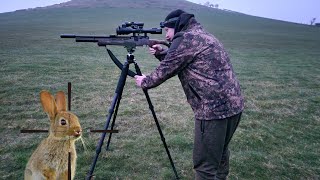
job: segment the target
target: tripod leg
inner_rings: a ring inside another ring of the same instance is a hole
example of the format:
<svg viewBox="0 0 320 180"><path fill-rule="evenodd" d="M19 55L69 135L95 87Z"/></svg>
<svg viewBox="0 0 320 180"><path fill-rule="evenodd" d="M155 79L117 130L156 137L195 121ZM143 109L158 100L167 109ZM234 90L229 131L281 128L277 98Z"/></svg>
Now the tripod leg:
<svg viewBox="0 0 320 180"><path fill-rule="evenodd" d="M104 127L104 130L107 130L109 126L111 118L113 114L115 107L115 106L118 101L118 106L120 102L118 98L122 96L122 94L126 79L129 68L129 64L130 63L126 62L122 70L120 77L118 81L117 87L112 101L110 109L109 109L106 123ZM103 144L106 135L106 131L101 134L100 140L97 146L96 150L96 154L94 158L89 172L86 178L86 180L91 180L92 178L96 163L97 163L98 158L101 151L101 148Z"/></svg>
<svg viewBox="0 0 320 180"><path fill-rule="evenodd" d="M178 179L179 179L174 163L170 154L170 152L168 148L163 134L160 126L153 106L149 95L147 91L148 90L143 90L144 93L146 97L149 107L149 108L151 112L157 127L159 133L164 146L169 159L173 170L177 180ZM137 63L136 62L134 63L136 71L138 75L142 75L141 71Z"/></svg>
<svg viewBox="0 0 320 180"><path fill-rule="evenodd" d="M171 156L168 148L163 134L160 126L156 115L151 101L148 93L147 90L143 90L149 105L149 108L152 114L157 127L159 133L164 146L169 159L173 170L177 180L178 179L179 179L174 163Z"/></svg>
<svg viewBox="0 0 320 180"><path fill-rule="evenodd" d="M118 98L117 104L115 109L113 118L111 126L111 130L113 130L115 123L115 121L119 107L119 106L122 96L119 95ZM112 133L110 133L109 136L106 147L106 150L109 150L110 143L112 135Z"/></svg>

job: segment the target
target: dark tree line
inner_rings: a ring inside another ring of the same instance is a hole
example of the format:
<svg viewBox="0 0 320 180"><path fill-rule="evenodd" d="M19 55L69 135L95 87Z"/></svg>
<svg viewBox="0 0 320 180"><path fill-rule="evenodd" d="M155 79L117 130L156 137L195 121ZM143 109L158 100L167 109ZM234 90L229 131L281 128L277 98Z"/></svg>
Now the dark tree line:
<svg viewBox="0 0 320 180"><path fill-rule="evenodd" d="M219 4L213 4L208 1L202 5L212 8L219 8ZM200 2L200 4L201 4L201 3Z"/></svg>

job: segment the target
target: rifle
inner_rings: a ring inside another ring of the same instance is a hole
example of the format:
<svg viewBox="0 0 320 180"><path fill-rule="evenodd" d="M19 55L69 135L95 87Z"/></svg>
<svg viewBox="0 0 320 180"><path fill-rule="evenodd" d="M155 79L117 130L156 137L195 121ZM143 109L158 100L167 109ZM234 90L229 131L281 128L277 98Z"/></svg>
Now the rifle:
<svg viewBox="0 0 320 180"><path fill-rule="evenodd" d="M76 43L77 42L97 42L98 46L103 46L112 45L123 46L127 48L127 49L134 48L137 46L142 46L146 45L150 47L151 47L156 44L162 44L168 47L171 45L167 42L162 40L150 39L147 35L148 33L153 34L162 34L162 29L156 28L147 29L143 29L144 23L138 22L126 22L119 26L116 30L117 35L103 36L78 35L70 34L64 34L59 37L64 38L75 38ZM130 36L118 36L121 35L127 35L132 33L134 35ZM145 35L140 35L140 34L144 34Z"/></svg>
<svg viewBox="0 0 320 180"><path fill-rule="evenodd" d="M143 29L144 23L130 22L125 22L115 30L117 35L102 36L100 35L86 35L64 34L60 35L61 38L73 38L77 42L94 42L98 44L98 46L105 46L109 55L114 63L122 70L123 65L114 55L107 47L107 45L124 46L129 54L132 54L137 46L147 46L151 47L156 44L161 44L170 47L170 43L163 40L149 39L148 34L162 34L162 29L156 28L147 29ZM132 77L137 74L129 70L128 74ZM168 51L163 51L155 55L165 55ZM126 35L131 34L132 32L132 36L123 36Z"/></svg>
<svg viewBox="0 0 320 180"><path fill-rule="evenodd" d="M138 35L130 36L125 36L113 35L105 36L85 35L65 34L63 34L59 37L64 38L74 38L76 42L95 42L100 46L114 45L119 46L123 46L129 48L134 48L137 46L143 46L145 45L151 47L156 44L162 44L168 47L170 46L168 42L163 40L149 39L149 37L145 35L143 36L136 36Z"/></svg>

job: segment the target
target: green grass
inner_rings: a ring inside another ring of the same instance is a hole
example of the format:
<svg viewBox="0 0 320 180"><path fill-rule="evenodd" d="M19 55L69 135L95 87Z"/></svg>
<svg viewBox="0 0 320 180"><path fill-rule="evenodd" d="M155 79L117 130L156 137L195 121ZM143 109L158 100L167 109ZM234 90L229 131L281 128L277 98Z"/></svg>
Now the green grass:
<svg viewBox="0 0 320 180"><path fill-rule="evenodd" d="M234 68L239 79L246 101L246 106L241 123L231 143L231 164L230 179L320 179L320 173L320 132L320 58L320 28L313 27L219 11L195 11L196 16L203 25L220 39L230 54ZM19 134L21 128L38 129L48 129L48 120L40 105L39 93L43 88L55 93L59 90L67 91L67 83L72 81L73 89L72 110L78 116L84 129L101 129L105 123L105 116L111 102L120 72L107 56L104 48L100 48L94 43L76 43L72 40L58 38L61 33L92 34L114 34L116 27L125 21L145 21L145 27L156 27L169 11L158 9L93 8L85 9L67 9L61 8L0 14L0 143L0 179L22 179L25 165L33 151L46 134ZM94 173L98 179L173 179L174 175L142 91L136 87L133 79L128 78L121 103L115 128L121 132L113 135L110 151L101 153ZM179 174L182 179L193 179L192 164L193 132L194 119L191 109L187 103L178 78L174 77L158 87L149 91L151 97L169 148ZM77 144L78 156L76 179L83 179L89 170L100 134L84 133L83 137L88 149L86 151L79 141ZM138 48L135 55L144 74L149 74L159 63L147 52L147 48ZM125 49L121 47L110 47L118 58L124 60L126 53ZM158 35L151 38L159 38L164 36Z"/></svg>

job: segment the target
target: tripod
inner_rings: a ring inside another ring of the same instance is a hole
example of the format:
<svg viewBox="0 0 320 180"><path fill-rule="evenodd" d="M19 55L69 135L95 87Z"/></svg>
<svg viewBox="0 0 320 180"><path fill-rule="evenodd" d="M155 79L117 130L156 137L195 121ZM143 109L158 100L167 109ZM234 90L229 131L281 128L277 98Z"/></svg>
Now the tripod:
<svg viewBox="0 0 320 180"><path fill-rule="evenodd" d="M131 44L126 46L128 52L126 62L122 65L118 59L114 56L112 52L108 49L107 50L110 56L113 61L121 70L121 74L119 78L118 82L108 114L104 128L104 131L108 129L112 116L113 118L111 126L111 130L113 130L117 114L121 99L127 76L128 75L132 77L137 74L129 70L130 64L134 64L135 69L138 75L142 75L140 68L136 62L133 54L135 50L135 46ZM156 115L150 98L147 90L143 90L145 95L151 112L155 122L162 141L169 159L173 170L175 174L176 179L179 179L177 172L168 148L163 134L161 129ZM94 158L89 172L85 180L90 180L93 176L93 172L104 141L106 135L106 131L101 134L100 140L96 148L96 154ZM106 149L108 150L111 141L112 133L110 133L107 143Z"/></svg>

